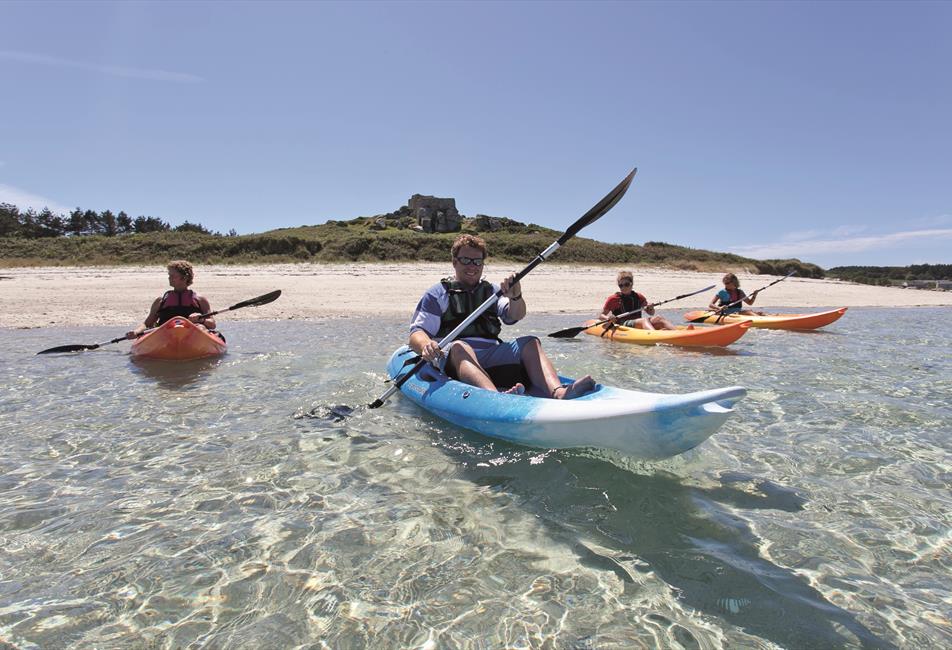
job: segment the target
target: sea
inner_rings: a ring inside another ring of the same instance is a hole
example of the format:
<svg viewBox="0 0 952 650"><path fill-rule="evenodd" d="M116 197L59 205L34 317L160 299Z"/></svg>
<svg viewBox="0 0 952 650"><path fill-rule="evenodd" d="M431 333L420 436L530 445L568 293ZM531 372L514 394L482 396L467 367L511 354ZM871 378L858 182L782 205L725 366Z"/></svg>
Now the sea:
<svg viewBox="0 0 952 650"><path fill-rule="evenodd" d="M699 447L672 459L650 462L592 448L553 450L522 447L471 432L433 417L397 393L379 410L364 406L387 390L385 363L407 336L406 321L386 318L219 322L231 345L222 359L190 363L132 361L125 342L82 353L34 355L55 345L100 343L122 334L115 327L0 330L0 648L41 648L949 648L952 641L952 308L852 308L835 324L816 332L752 330L729 348L704 350L628 345L583 335L564 341L544 334L581 323L585 314L530 315L505 335L538 334L560 372L634 390L678 393L739 384L750 391L721 429Z"/></svg>

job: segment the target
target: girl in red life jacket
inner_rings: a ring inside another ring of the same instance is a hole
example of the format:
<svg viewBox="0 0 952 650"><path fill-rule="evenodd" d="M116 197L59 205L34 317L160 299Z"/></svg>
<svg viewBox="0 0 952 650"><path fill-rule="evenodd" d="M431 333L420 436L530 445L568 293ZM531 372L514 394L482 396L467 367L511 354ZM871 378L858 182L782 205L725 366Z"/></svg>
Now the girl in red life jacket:
<svg viewBox="0 0 952 650"><path fill-rule="evenodd" d="M187 318L192 322L204 327L211 331L217 326L213 317L201 319L201 314L211 312L209 301L189 288L194 278L193 266L185 260L175 260L167 265L169 285L173 288L154 300L148 315L143 323L126 334L126 338L135 339L147 329L160 325L172 318L179 317Z"/></svg>
<svg viewBox="0 0 952 650"><path fill-rule="evenodd" d="M744 291L740 289L738 280L735 274L731 273L727 273L722 279L725 289L719 291L712 300L709 306L709 311L719 311L721 307L735 302L740 300L744 300L724 310L724 314L757 315L763 316L765 312L757 312L743 308L744 301L749 305L753 305L758 291L753 292L750 296L747 296Z"/></svg>
<svg viewBox="0 0 952 650"><path fill-rule="evenodd" d="M598 320L612 320L612 325L618 323L624 326L650 330L662 329L669 330L677 329L666 318L655 314L654 307L650 306L643 295L633 290L633 274L628 271L622 271L618 273L617 280L619 291L607 298ZM615 316L633 311L637 311L620 323ZM642 316L643 311L646 316Z"/></svg>

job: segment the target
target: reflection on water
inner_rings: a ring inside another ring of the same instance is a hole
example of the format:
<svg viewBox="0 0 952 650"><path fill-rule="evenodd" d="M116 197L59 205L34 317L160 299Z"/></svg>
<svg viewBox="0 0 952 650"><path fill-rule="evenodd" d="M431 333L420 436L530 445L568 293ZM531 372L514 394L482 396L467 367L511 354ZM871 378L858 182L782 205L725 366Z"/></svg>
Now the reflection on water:
<svg viewBox="0 0 952 650"><path fill-rule="evenodd" d="M680 477L660 471L648 476L626 471L597 460L562 456L549 472L532 471L527 460L495 466L475 464L468 473L475 484L501 486L533 505L533 509L550 527L550 534L573 544L582 565L613 572L629 591L636 592L645 573L659 577L673 592L676 607L722 619L751 635L767 639L784 647L838 647L852 640L866 647L895 647L869 630L849 612L833 604L794 571L775 564L760 555L761 541L742 518L733 515L734 510L772 509L794 514L803 512L806 499L790 489L768 480L724 474L717 487L686 486ZM654 611L647 615L653 620L668 619L668 624L681 628L675 638L683 645L703 645L697 631L668 615Z"/></svg>
<svg viewBox="0 0 952 650"><path fill-rule="evenodd" d="M207 373L223 362L221 358L216 357L184 361L172 361L149 359L133 359L130 364L135 376L152 381L163 388L170 390L182 389L201 380Z"/></svg>
<svg viewBox="0 0 952 650"><path fill-rule="evenodd" d="M675 393L740 383L751 391L734 416L715 437L682 457L651 464L597 451L556 452L518 447L450 426L395 395L381 410L363 407L385 390L383 364L403 338L402 324L360 321L231 323L229 355L195 364L133 363L120 345L83 354L31 356L34 351L70 340L102 340L112 333L97 329L2 331L0 399L0 641L22 648L229 647L775 647L872 648L948 646L950 638L949 435L952 357L942 324L952 310L853 310L823 334L753 330L725 353L621 345L592 339L543 341L558 367L568 376L590 372L603 383ZM572 325L564 316L527 318L512 334L542 333ZM889 334L904 331L901 346Z"/></svg>

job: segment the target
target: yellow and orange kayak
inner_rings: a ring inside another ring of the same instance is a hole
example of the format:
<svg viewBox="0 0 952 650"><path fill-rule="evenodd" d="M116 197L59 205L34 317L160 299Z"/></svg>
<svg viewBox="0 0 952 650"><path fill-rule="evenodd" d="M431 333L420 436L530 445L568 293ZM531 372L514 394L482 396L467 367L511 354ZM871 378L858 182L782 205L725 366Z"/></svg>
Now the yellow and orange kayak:
<svg viewBox="0 0 952 650"><path fill-rule="evenodd" d="M696 327L680 326L675 330L647 330L622 326L617 326L606 331L602 325L590 327L583 331L587 334L621 342L648 345L665 344L670 345L703 347L714 346L726 346L738 340L751 327L747 321L711 327ZM589 320L584 325L593 325L599 321Z"/></svg>
<svg viewBox="0 0 952 650"><path fill-rule="evenodd" d="M684 314L684 319L688 321L719 324L749 321L752 327L772 329L801 330L813 330L831 324L840 318L847 311L847 307L813 314L771 314L763 316L733 314L735 315L720 316L709 311L692 311ZM704 317L703 321L697 320Z"/></svg>
<svg viewBox="0 0 952 650"><path fill-rule="evenodd" d="M214 333L210 333L203 327L197 326L187 319L176 317L140 337L132 344L131 353L134 358L177 360L190 360L223 355L227 348L225 341Z"/></svg>

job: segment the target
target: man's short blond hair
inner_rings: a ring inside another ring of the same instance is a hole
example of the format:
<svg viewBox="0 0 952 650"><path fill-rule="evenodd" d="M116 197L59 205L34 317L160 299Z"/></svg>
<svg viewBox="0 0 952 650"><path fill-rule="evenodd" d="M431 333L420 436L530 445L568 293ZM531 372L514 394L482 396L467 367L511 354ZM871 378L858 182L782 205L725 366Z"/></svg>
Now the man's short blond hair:
<svg viewBox="0 0 952 650"><path fill-rule="evenodd" d="M486 243L480 236L469 234L461 234L454 242L451 249L451 255L455 258L461 248L466 247L477 248L485 258L487 254L486 247Z"/></svg>
<svg viewBox="0 0 952 650"><path fill-rule="evenodd" d="M616 283L621 283L624 279L633 284L633 274L629 271L621 271L617 274Z"/></svg>

